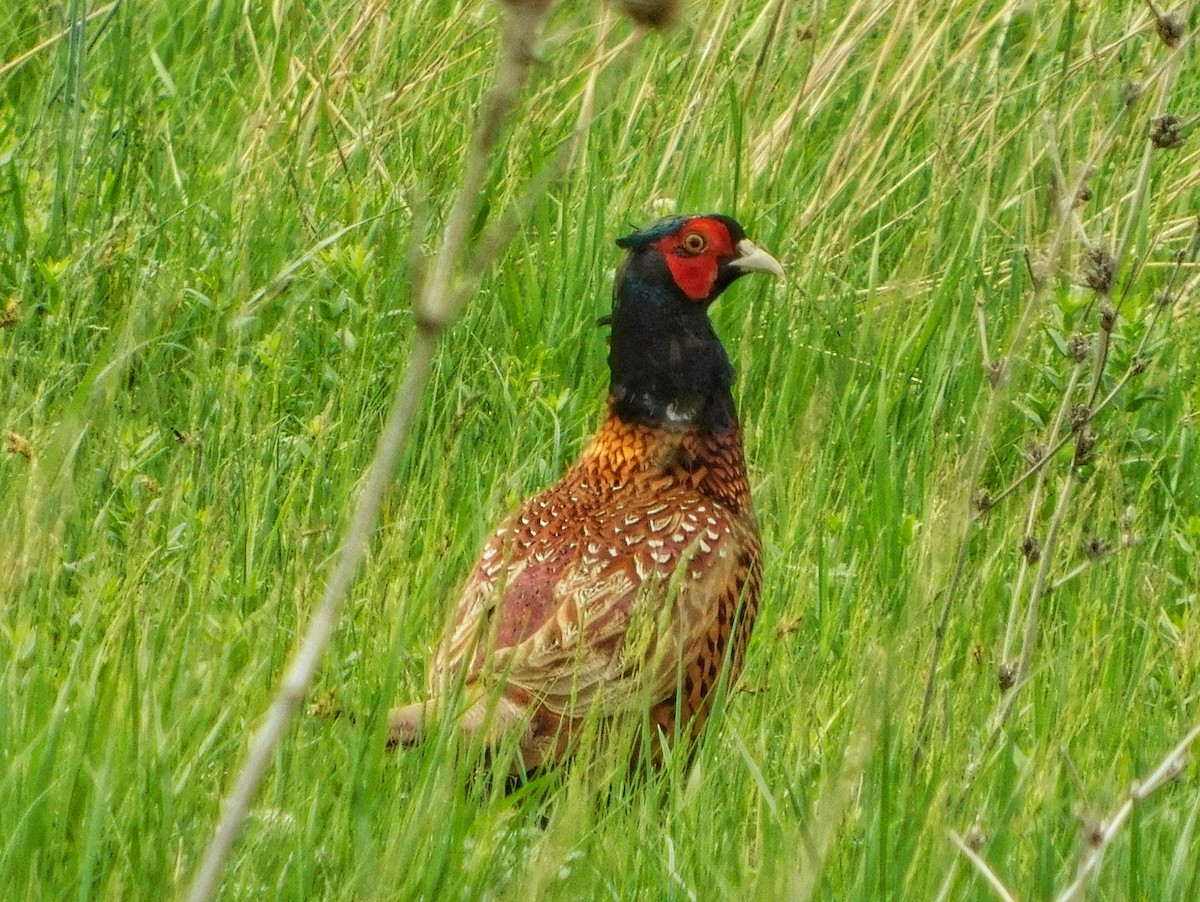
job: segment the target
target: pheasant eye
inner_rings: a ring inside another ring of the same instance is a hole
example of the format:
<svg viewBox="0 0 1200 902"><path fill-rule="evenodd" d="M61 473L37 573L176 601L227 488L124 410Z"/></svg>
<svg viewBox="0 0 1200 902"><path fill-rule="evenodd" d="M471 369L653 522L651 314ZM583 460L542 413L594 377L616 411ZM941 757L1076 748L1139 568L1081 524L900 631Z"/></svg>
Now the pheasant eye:
<svg viewBox="0 0 1200 902"><path fill-rule="evenodd" d="M698 254L702 252L706 249L707 243L704 237L700 233L693 232L685 235L682 241L682 248L687 252L691 254Z"/></svg>

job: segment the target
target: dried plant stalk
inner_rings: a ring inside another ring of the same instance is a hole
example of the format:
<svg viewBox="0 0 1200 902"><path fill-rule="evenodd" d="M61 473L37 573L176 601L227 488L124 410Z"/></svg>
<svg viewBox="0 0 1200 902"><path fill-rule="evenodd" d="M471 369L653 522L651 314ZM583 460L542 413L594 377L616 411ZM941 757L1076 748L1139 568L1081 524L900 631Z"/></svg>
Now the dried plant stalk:
<svg viewBox="0 0 1200 902"><path fill-rule="evenodd" d="M234 786L223 803L220 820L187 895L190 902L205 902L214 896L237 835L278 744L307 691L336 625L338 612L366 550L399 454L407 442L433 359L439 335L460 311L466 295L455 282L466 253L470 224L498 136L526 79L550 3L510 1L504 4L500 57L492 88L468 151L463 177L448 219L440 250L416 304L418 324L405 373L398 385L363 488L327 587L264 720L252 740Z"/></svg>

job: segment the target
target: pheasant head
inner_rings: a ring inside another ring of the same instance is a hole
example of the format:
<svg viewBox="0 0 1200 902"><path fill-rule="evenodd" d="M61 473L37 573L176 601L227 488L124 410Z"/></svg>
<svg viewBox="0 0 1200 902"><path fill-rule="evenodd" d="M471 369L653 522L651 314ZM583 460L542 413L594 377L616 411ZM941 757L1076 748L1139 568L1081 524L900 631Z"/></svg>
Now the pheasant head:
<svg viewBox="0 0 1200 902"><path fill-rule="evenodd" d="M724 431L737 423L730 394L734 371L708 317L708 306L739 277L756 271L782 277L785 273L776 259L747 239L743 227L732 218L714 213L664 219L616 241L628 253L616 276L611 324L612 332L609 359L611 375L610 396L614 411L625 421L677 429L699 426L710 431Z"/></svg>

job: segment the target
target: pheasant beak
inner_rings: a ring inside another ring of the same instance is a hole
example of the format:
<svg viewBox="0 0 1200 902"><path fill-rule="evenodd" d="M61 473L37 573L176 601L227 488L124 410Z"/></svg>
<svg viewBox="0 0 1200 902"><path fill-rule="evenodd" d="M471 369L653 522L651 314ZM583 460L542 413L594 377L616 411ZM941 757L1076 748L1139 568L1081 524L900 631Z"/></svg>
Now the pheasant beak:
<svg viewBox="0 0 1200 902"><path fill-rule="evenodd" d="M781 264L771 255L748 240L743 238L736 246L739 256L727 264L742 273L759 272L771 274L780 278L785 278L785 272Z"/></svg>

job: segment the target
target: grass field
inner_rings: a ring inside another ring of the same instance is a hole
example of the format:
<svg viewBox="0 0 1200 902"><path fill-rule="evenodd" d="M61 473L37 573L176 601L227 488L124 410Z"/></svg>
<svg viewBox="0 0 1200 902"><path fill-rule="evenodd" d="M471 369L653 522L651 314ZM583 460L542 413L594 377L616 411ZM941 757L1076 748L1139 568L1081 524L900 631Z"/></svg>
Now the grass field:
<svg viewBox="0 0 1200 902"><path fill-rule="evenodd" d="M634 27L597 3L560 3L479 201L475 228L514 208L521 224L440 346L414 431L306 711L285 737L230 862L221 898L926 899L1056 898L1087 867L1081 899L1200 898L1200 775L1170 753L1200 719L1200 495L1197 216L1200 211L1198 5L1179 4L1182 39L1167 46L1146 3L863 0L687 4L680 25L613 52ZM159 899L188 885L249 740L323 588L414 334L413 288L437 244L496 55L495 3L43 3L19 0L0 11L0 546L0 897ZM741 688L712 724L693 767L613 784L585 763L506 795L441 742L399 756L383 750L386 708L417 693L444 613L485 535L508 507L561 474L596 425L606 386L604 330L619 233L675 209L729 211L789 269L786 286L745 279L712 312L734 362L766 555L764 600ZM541 185L585 111L596 116L559 179ZM1166 761L1171 775L1120 815L1132 789Z"/></svg>

